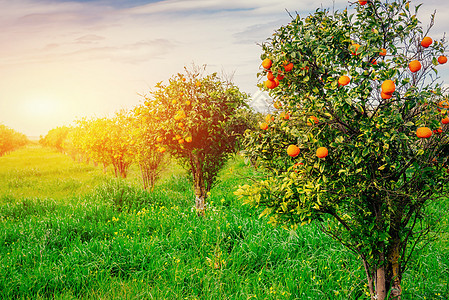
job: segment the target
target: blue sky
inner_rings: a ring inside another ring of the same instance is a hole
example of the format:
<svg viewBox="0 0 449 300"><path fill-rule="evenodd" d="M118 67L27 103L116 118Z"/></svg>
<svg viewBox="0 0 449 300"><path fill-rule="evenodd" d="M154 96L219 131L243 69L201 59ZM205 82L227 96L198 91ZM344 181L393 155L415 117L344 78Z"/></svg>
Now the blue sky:
<svg viewBox="0 0 449 300"><path fill-rule="evenodd" d="M70 125L76 118L109 115L122 108L129 108L142 102L141 94L146 94L157 82L166 80L192 63L199 65L207 64L210 72L216 71L234 74L234 81L244 92L253 93L257 91L257 73L259 69L261 49L258 43L262 43L278 28L291 20L286 10L306 15L319 7L328 8L333 6L333 0L314 1L310 0L198 0L128 1L108 0L86 1L24 0L0 0L0 45L0 122L27 135L45 135L50 129L63 125ZM421 9L420 19L428 25L428 14L438 7L436 25L431 34L440 38L449 24L449 8L442 7L439 0L427 0ZM349 1L335 0L335 7L339 9L349 6Z"/></svg>

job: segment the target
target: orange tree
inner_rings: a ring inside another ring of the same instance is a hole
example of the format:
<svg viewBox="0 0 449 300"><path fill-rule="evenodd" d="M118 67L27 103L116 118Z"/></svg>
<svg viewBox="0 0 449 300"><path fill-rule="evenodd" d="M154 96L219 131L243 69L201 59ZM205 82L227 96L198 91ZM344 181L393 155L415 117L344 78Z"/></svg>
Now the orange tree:
<svg viewBox="0 0 449 300"><path fill-rule="evenodd" d="M261 214L270 216L270 223L295 226L317 221L321 229L358 255L363 262L371 299L401 298L401 278L413 251L427 235L438 217L430 212L430 202L439 200L447 189L447 164L449 152L449 126L446 118L448 105L442 86L437 77L439 65L446 62L444 40L428 40L429 30L423 30L416 16L416 8L411 10L407 1L386 1L372 0L354 4L355 13L320 10L304 18L296 15L289 24L278 29L262 47L263 69L259 75L268 75L264 85L275 99L279 110L260 130L247 133L245 143L247 156L264 168L268 175L254 184L241 186L236 194L241 196L246 203L267 208ZM417 59L422 67L418 69L415 62L410 69L409 63Z"/></svg>
<svg viewBox="0 0 449 300"><path fill-rule="evenodd" d="M74 132L69 137L71 145L81 153L89 160L93 160L95 164L102 163L105 170L108 165L112 165L114 169L114 173L116 177L126 178L129 167L133 161L134 155L132 148L134 142L131 135L132 125L132 117L128 111L123 110L116 113L113 118L82 119L77 121L77 126L72 131Z"/></svg>
<svg viewBox="0 0 449 300"><path fill-rule="evenodd" d="M150 114L150 109L145 105L135 106L133 110L134 116L132 120L131 139L130 144L132 145L131 149L134 154L134 160L140 167L144 190L152 190L161 172L165 168L168 163L168 157L165 151L161 151L158 140L158 132L157 132L159 120L154 115ZM144 102L147 104L150 102Z"/></svg>
<svg viewBox="0 0 449 300"><path fill-rule="evenodd" d="M64 141L65 141L70 130L70 128L66 126L62 126L49 130L51 131L48 131L47 135L39 140L39 143L45 146L54 148L61 152L65 151L64 146Z"/></svg>
<svg viewBox="0 0 449 300"><path fill-rule="evenodd" d="M0 157L10 152L15 150L20 147L25 146L29 141L25 135L18 132L4 125L0 124Z"/></svg>
<svg viewBox="0 0 449 300"><path fill-rule="evenodd" d="M168 84L159 83L149 97L146 97L146 104L149 109L148 113L158 120L158 134L156 141L160 152L168 152L178 159L182 164L193 176L195 199L195 207L199 215L205 215L205 201L218 173L231 154L235 153L238 139L246 128L246 122L242 110L245 105L246 95L239 90L231 81L222 79L215 73L208 75L203 75L205 68L194 67L190 70L185 68L185 74L178 74L170 78Z"/></svg>

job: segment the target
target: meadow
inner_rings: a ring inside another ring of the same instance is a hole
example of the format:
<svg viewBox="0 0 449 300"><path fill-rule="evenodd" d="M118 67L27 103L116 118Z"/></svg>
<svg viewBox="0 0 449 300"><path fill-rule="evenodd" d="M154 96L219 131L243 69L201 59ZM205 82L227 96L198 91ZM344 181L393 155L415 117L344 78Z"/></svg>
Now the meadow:
<svg viewBox="0 0 449 300"><path fill-rule="evenodd" d="M189 177L179 166L173 163L165 171L152 192L141 190L137 167L131 170L127 180L113 178L112 173L104 174L102 168L73 161L66 155L35 145L26 147L0 158L0 299L7 299L368 299L364 270L358 258L320 231L313 223L291 231L269 225L266 219L259 219L260 210L242 205L233 194L239 185L246 183L256 174L239 155L232 159L220 173L219 182L212 190L208 202L206 217L198 218L192 209L194 196ZM449 198L442 202L430 204L434 212L441 214L436 237L428 243L418 245L411 264L403 279L403 299L449 299Z"/></svg>

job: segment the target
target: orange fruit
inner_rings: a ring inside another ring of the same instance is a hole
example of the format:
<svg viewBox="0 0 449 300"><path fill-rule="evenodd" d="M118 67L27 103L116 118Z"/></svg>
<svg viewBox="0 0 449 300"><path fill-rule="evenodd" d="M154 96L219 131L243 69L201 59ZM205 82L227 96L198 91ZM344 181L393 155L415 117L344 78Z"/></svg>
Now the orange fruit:
<svg viewBox="0 0 449 300"><path fill-rule="evenodd" d="M202 86L201 85L201 82L200 81L196 81L196 84L194 84L198 87Z"/></svg>
<svg viewBox="0 0 449 300"><path fill-rule="evenodd" d="M320 158L326 158L324 157L328 156L328 149L325 147L319 147L316 152L316 156Z"/></svg>
<svg viewBox="0 0 449 300"><path fill-rule="evenodd" d="M382 83L381 88L382 92L385 94L391 95L395 90L395 83L391 80L386 80Z"/></svg>
<svg viewBox="0 0 449 300"><path fill-rule="evenodd" d="M160 141L161 143L163 139L161 138L163 137L157 137L156 141L160 143Z"/></svg>
<svg viewBox="0 0 449 300"><path fill-rule="evenodd" d="M417 137L422 138L428 138L432 135L432 131L427 127L418 127L416 133Z"/></svg>
<svg viewBox="0 0 449 300"><path fill-rule="evenodd" d="M284 120L289 120L290 118L290 114L289 113L285 113L283 116Z"/></svg>
<svg viewBox="0 0 449 300"><path fill-rule="evenodd" d="M381 92L381 98L384 99L389 99L393 96L390 94L386 94L383 92Z"/></svg>
<svg viewBox="0 0 449 300"><path fill-rule="evenodd" d="M376 59L372 59L371 62L371 64L376 65L377 65L377 63Z"/></svg>
<svg viewBox="0 0 449 300"><path fill-rule="evenodd" d="M178 142L179 144L183 144L184 143L184 139L179 139Z"/></svg>
<svg viewBox="0 0 449 300"><path fill-rule="evenodd" d="M441 134L442 132L442 128L440 127L432 131L436 134Z"/></svg>
<svg viewBox="0 0 449 300"><path fill-rule="evenodd" d="M441 122L443 123L441 124L446 124L444 125L449 124L449 117L444 117L446 118L443 118Z"/></svg>
<svg viewBox="0 0 449 300"><path fill-rule="evenodd" d="M298 147L295 145L292 144L287 147L287 154L292 157L295 157L299 155L300 151L299 147Z"/></svg>
<svg viewBox="0 0 449 300"><path fill-rule="evenodd" d="M269 89L273 89L277 86L275 81L273 80L266 80L264 84L266 88L267 87Z"/></svg>
<svg viewBox="0 0 449 300"><path fill-rule="evenodd" d="M349 84L350 80L350 78L348 76L345 75L341 76L338 80L338 84L342 86L344 86L348 84Z"/></svg>
<svg viewBox="0 0 449 300"><path fill-rule="evenodd" d="M271 71L267 73L267 79L270 80L274 80L275 77L274 76L272 72Z"/></svg>
<svg viewBox="0 0 449 300"><path fill-rule="evenodd" d="M271 59L267 58L263 60L262 63L262 67L264 67L266 69L270 69L272 65L272 63Z"/></svg>
<svg viewBox="0 0 449 300"><path fill-rule="evenodd" d="M433 41L432 38L428 37L424 37L422 41L421 40L421 45L426 48L430 46L431 45Z"/></svg>
<svg viewBox="0 0 449 300"><path fill-rule="evenodd" d="M185 140L187 143L193 142L192 141L192 137L188 136L190 137L186 137Z"/></svg>
<svg viewBox="0 0 449 300"><path fill-rule="evenodd" d="M276 78L279 80L282 80L284 77L284 75L282 74L278 74Z"/></svg>
<svg viewBox="0 0 449 300"><path fill-rule="evenodd" d="M360 45L355 43L350 46L350 51L352 55L357 55L357 52L360 47Z"/></svg>
<svg viewBox="0 0 449 300"><path fill-rule="evenodd" d="M366 5L367 3L367 1L360 0L358 1L360 5Z"/></svg>
<svg viewBox="0 0 449 300"><path fill-rule="evenodd" d="M414 60L409 63L409 67L410 71L414 73L420 70L421 68L421 64L418 60Z"/></svg>
<svg viewBox="0 0 449 300"><path fill-rule="evenodd" d="M381 56L386 56L387 52L388 51L384 48L381 48L381 52L378 54Z"/></svg>
<svg viewBox="0 0 449 300"><path fill-rule="evenodd" d="M160 149L159 147L159 152L162 153L163 153L167 150L166 149L165 147L161 147Z"/></svg>
<svg viewBox="0 0 449 300"><path fill-rule="evenodd" d="M440 101L437 105L438 107L445 108L449 108L449 100L445 99L447 100Z"/></svg>
<svg viewBox="0 0 449 300"><path fill-rule="evenodd" d="M269 129L268 128L268 124L264 122L260 124L260 129L265 130Z"/></svg>
<svg viewBox="0 0 449 300"><path fill-rule="evenodd" d="M294 65L293 64L293 63L286 61L284 63L284 68L286 72L288 72L292 70Z"/></svg>
<svg viewBox="0 0 449 300"><path fill-rule="evenodd" d="M442 55L438 57L438 60L439 64L445 64L447 61L447 57L443 55Z"/></svg>
<svg viewBox="0 0 449 300"><path fill-rule="evenodd" d="M318 118L314 116L310 116L307 121L307 125L310 126L314 125L312 124L315 123L313 124L318 124L319 122Z"/></svg>

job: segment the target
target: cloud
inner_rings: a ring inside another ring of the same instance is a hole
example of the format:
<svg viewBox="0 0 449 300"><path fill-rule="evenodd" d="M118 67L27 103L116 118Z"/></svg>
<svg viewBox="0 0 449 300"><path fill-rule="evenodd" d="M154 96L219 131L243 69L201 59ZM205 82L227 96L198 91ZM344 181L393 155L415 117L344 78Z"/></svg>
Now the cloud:
<svg viewBox="0 0 449 300"><path fill-rule="evenodd" d="M84 35L76 39L76 43L85 44L91 44L105 39L105 37L94 34L86 34L88 35Z"/></svg>

